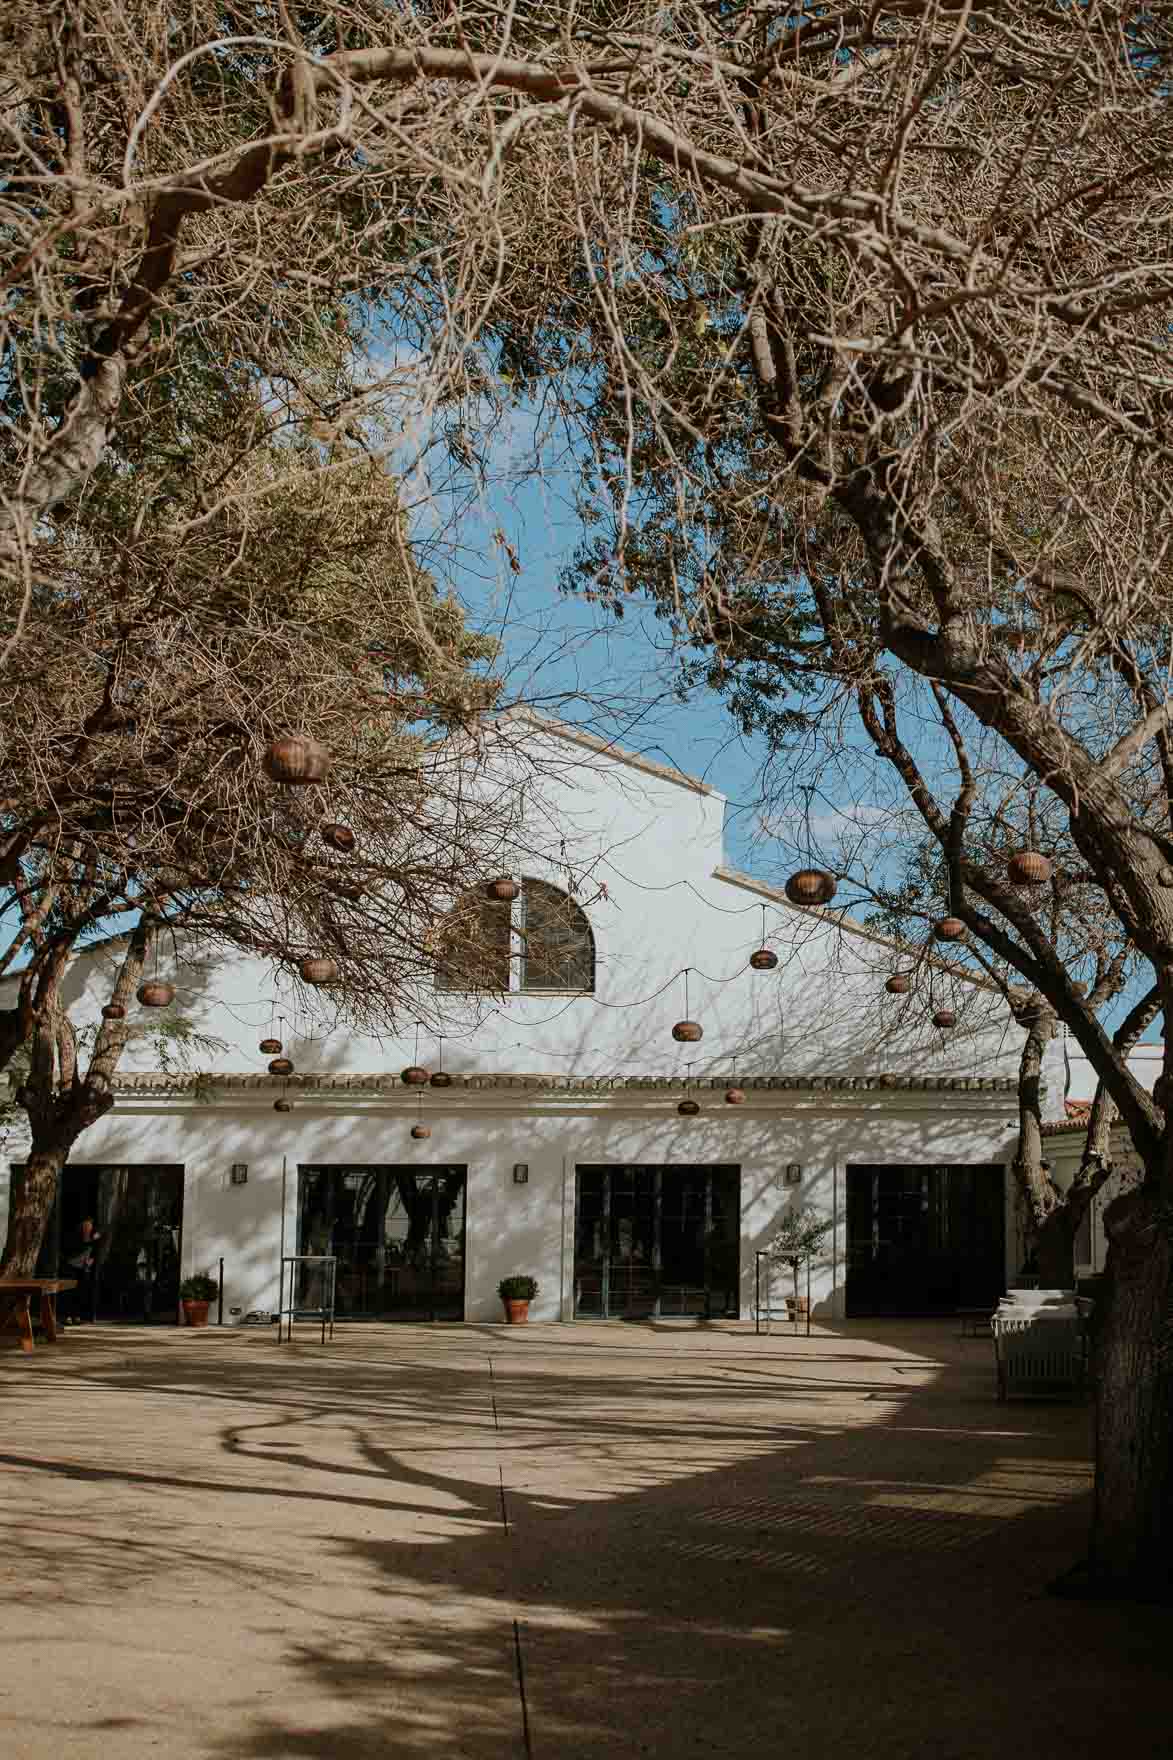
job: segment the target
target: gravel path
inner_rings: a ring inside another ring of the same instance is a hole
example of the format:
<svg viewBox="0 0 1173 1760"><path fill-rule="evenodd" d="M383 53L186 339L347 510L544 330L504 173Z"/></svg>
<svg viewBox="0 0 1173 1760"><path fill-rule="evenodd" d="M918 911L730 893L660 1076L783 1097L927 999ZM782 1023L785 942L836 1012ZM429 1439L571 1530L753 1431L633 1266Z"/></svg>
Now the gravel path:
<svg viewBox="0 0 1173 1760"><path fill-rule="evenodd" d="M948 1325L858 1324L805 1339L726 1326L353 1327L279 1348L270 1333L93 1328L72 1332L58 1349L0 1356L0 1569L5 1639L0 1674L0 1752L6 1759L365 1760L720 1756L851 1760L1075 1760L1124 1743L1144 1754L1169 1751L1169 1614L1054 1600L1044 1585L1081 1552L1089 1489L1087 1408L994 1401L990 1341L957 1339Z"/></svg>

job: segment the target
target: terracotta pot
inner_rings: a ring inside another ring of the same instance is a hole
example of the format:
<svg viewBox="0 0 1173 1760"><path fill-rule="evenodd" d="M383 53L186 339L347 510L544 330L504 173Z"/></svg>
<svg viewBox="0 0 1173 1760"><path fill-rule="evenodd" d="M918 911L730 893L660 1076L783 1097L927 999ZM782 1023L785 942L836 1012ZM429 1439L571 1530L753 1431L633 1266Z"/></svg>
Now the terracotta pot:
<svg viewBox="0 0 1173 1760"><path fill-rule="evenodd" d="M182 1304L186 1324L190 1327L207 1327L209 1323L210 1302L206 1300L183 1299Z"/></svg>
<svg viewBox="0 0 1173 1760"><path fill-rule="evenodd" d="M504 1302L507 1323L512 1324L522 1324L527 1322L530 1304L528 1300L509 1300Z"/></svg>

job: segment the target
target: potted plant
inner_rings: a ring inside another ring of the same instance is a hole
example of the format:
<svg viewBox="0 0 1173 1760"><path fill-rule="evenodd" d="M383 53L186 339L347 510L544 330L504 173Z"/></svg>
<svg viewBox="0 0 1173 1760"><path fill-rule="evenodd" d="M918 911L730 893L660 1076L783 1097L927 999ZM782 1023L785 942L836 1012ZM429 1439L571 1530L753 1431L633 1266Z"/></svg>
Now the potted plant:
<svg viewBox="0 0 1173 1760"><path fill-rule="evenodd" d="M537 1294L539 1286L537 1280L528 1275L514 1274L501 1280L497 1289L504 1305L507 1322L513 1324L525 1323L528 1319L529 1304Z"/></svg>
<svg viewBox="0 0 1173 1760"><path fill-rule="evenodd" d="M210 1304L219 1294L218 1280L205 1273L191 1276L181 1282L179 1292L186 1324L191 1327L207 1327Z"/></svg>
<svg viewBox="0 0 1173 1760"><path fill-rule="evenodd" d="M794 1292L785 1298L789 1316L793 1321L808 1314L808 1301L799 1295L799 1275L801 1267L814 1258L834 1226L832 1219L823 1217L811 1206L785 1212L768 1246L771 1258L791 1268Z"/></svg>

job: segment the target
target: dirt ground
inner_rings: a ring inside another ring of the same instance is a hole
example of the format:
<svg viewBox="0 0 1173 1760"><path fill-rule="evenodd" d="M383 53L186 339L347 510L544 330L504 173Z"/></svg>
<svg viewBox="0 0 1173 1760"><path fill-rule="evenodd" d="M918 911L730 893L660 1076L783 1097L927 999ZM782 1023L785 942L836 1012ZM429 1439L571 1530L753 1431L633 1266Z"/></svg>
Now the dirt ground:
<svg viewBox="0 0 1173 1760"><path fill-rule="evenodd" d="M990 1341L958 1339L948 1324L883 1323L758 1338L741 1326L346 1327L323 1349L311 1327L290 1346L250 1330L77 1329L56 1348L0 1356L0 1753L8 1760L129 1760L171 1754L190 1760L383 1760L801 1755L806 1760L1078 1759L1123 1747L1145 1755L1170 1751L1170 1615L1054 1599L1044 1585L1081 1554L1089 1496L1087 1407L995 1402Z"/></svg>

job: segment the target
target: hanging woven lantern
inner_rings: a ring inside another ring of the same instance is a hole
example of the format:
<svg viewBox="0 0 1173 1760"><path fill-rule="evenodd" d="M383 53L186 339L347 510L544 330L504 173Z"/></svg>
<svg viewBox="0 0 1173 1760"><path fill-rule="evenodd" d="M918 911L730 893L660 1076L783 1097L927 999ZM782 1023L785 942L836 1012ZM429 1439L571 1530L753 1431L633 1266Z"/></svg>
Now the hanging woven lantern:
<svg viewBox="0 0 1173 1760"><path fill-rule="evenodd" d="M411 1137L416 1140L424 1140L430 1138L431 1134L431 1128L425 1124L418 1123L411 1128Z"/></svg>
<svg viewBox="0 0 1173 1760"><path fill-rule="evenodd" d="M698 1102L689 1098L685 1098L678 1103L677 1110L678 1114L683 1117L693 1117L698 1115L701 1109Z"/></svg>
<svg viewBox="0 0 1173 1760"><path fill-rule="evenodd" d="M967 932L966 925L960 918L953 916L946 916L933 924L933 935L938 940L948 942L955 942L964 938Z"/></svg>
<svg viewBox="0 0 1173 1760"><path fill-rule="evenodd" d="M520 886L515 880L507 876L502 876L490 882L486 887L486 896L491 900L501 902L511 902L517 899L520 893Z"/></svg>
<svg viewBox="0 0 1173 1760"><path fill-rule="evenodd" d="M292 1113L294 1104L285 1098L281 1098L274 1102L273 1110L279 1113Z"/></svg>
<svg viewBox="0 0 1173 1760"><path fill-rule="evenodd" d="M268 1072L273 1076L287 1078L294 1073L294 1064L288 1057L278 1057L269 1063Z"/></svg>
<svg viewBox="0 0 1173 1760"><path fill-rule="evenodd" d="M785 885L786 896L792 904L808 907L828 904L834 897L837 887L836 879L829 872L813 869L799 870L788 878Z"/></svg>
<svg viewBox="0 0 1173 1760"><path fill-rule="evenodd" d="M745 1103L746 1097L744 1090L736 1086L731 1086L726 1092L724 1097L727 1104L732 1105L740 1105Z"/></svg>
<svg viewBox="0 0 1173 1760"><path fill-rule="evenodd" d="M433 1088L442 1089L448 1088L452 1086L452 1077L445 1071L439 1070L431 1074L430 1079L430 1084Z"/></svg>
<svg viewBox="0 0 1173 1760"><path fill-rule="evenodd" d="M110 1003L103 1006L101 1012L103 1018L110 1021L117 1021L126 1018L126 1009L122 1004Z"/></svg>
<svg viewBox="0 0 1173 1760"><path fill-rule="evenodd" d="M303 959L300 964L300 974L303 981L311 986L322 986L331 984L337 981L339 974L339 968L334 960L326 957L317 956Z"/></svg>
<svg viewBox="0 0 1173 1760"><path fill-rule="evenodd" d="M954 1011L947 1008L943 1008L936 1011L932 1017L932 1024L936 1027L942 1029L952 1028L955 1024L956 1018Z"/></svg>
<svg viewBox="0 0 1173 1760"><path fill-rule="evenodd" d="M401 1073L401 1081L407 1086L421 1087L430 1083L430 1073L420 1065L412 1065L404 1069Z"/></svg>
<svg viewBox="0 0 1173 1760"><path fill-rule="evenodd" d="M694 1043L700 1041L703 1036L703 1028L700 1023L692 1020L683 1020L675 1024L672 1028L672 1036L677 1042L688 1043Z"/></svg>
<svg viewBox="0 0 1173 1760"><path fill-rule="evenodd" d="M340 853L349 854L356 848L357 840L354 830L343 824L329 821L321 826L320 835L328 847Z"/></svg>
<svg viewBox="0 0 1173 1760"><path fill-rule="evenodd" d="M1050 859L1034 851L1019 851L1011 857L1008 864L1008 876L1015 885L1034 886L1046 884L1051 878L1053 865Z"/></svg>
<svg viewBox="0 0 1173 1760"><path fill-rule="evenodd" d="M885 989L889 994L900 995L909 993L912 987L910 976L898 973L892 975L886 982Z"/></svg>
<svg viewBox="0 0 1173 1760"><path fill-rule="evenodd" d="M136 992L138 1000L142 1006L152 1008L165 1008L173 1002L175 995L174 985L153 978L141 984Z"/></svg>
<svg viewBox="0 0 1173 1760"><path fill-rule="evenodd" d="M304 786L320 782L324 779L330 769L331 755L327 748L306 734L287 734L271 742L263 757L262 766L266 774L274 781L287 786Z"/></svg>
<svg viewBox="0 0 1173 1760"><path fill-rule="evenodd" d="M751 968L756 971L767 971L772 970L778 965L778 957L771 949L763 947L752 953L749 962Z"/></svg>
<svg viewBox="0 0 1173 1760"><path fill-rule="evenodd" d="M272 1057L280 1056L283 1048L281 1040L270 1037L260 1040L258 1048L261 1054Z"/></svg>

